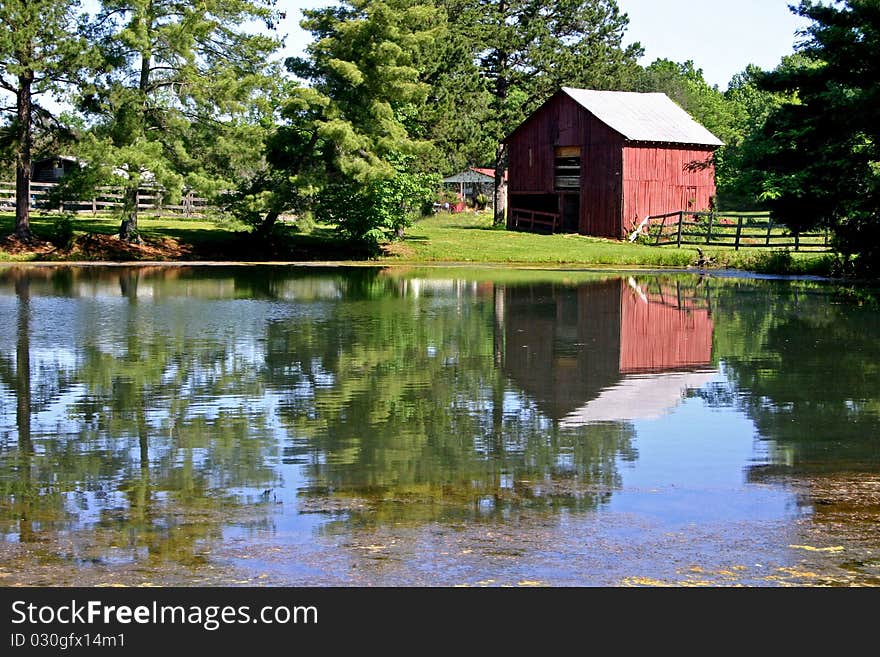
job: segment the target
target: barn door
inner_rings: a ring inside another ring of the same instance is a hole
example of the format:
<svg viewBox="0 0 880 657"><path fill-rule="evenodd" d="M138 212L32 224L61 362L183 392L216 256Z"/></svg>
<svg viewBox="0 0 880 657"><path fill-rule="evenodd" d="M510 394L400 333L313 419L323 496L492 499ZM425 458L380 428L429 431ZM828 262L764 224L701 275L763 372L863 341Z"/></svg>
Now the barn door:
<svg viewBox="0 0 880 657"><path fill-rule="evenodd" d="M567 233L575 233L579 231L580 215L580 193L566 193L561 195L561 214L562 232Z"/></svg>

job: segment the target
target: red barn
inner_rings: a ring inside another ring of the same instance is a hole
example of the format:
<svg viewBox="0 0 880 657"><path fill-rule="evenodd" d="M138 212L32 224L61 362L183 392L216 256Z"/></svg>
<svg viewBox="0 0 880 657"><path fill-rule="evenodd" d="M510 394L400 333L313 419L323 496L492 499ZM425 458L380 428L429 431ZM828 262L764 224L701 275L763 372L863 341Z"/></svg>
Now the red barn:
<svg viewBox="0 0 880 657"><path fill-rule="evenodd" d="M664 94L584 90L563 87L505 139L509 149L509 198L508 229L546 230L615 238L622 238L647 216L682 210L707 210L715 193L713 153L723 143Z"/></svg>

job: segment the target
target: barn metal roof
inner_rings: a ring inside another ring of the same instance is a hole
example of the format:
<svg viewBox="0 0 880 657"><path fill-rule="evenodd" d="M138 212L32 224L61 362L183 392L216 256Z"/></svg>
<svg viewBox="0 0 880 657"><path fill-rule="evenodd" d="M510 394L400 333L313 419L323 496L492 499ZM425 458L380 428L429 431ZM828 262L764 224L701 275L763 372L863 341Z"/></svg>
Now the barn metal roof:
<svg viewBox="0 0 880 657"><path fill-rule="evenodd" d="M723 142L696 121L684 110L663 93L647 93L591 90L563 87L562 91L604 123L631 141L657 142L717 146L722 146Z"/></svg>
<svg viewBox="0 0 880 657"><path fill-rule="evenodd" d="M625 422L642 419L657 419L670 412L684 400L688 389L699 389L717 377L718 370L702 370L690 372L669 372L626 376L618 383L605 389L594 399L569 414L561 420L560 427L571 428L597 422Z"/></svg>

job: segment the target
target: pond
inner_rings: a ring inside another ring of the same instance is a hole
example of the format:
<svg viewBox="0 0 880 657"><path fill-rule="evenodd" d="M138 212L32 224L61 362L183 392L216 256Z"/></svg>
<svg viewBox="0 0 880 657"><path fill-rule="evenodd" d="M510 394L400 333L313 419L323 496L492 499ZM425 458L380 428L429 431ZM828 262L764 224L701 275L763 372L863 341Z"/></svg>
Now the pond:
<svg viewBox="0 0 880 657"><path fill-rule="evenodd" d="M675 274L440 268L16 266L0 269L0 585L475 585L843 585L880 583L880 308L871 290L847 291L829 283Z"/></svg>

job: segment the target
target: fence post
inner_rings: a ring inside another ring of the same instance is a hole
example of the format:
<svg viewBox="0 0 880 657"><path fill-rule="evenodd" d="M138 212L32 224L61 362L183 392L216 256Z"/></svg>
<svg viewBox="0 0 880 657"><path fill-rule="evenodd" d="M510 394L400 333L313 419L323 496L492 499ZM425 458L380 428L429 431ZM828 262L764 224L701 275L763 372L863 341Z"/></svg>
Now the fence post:
<svg viewBox="0 0 880 657"><path fill-rule="evenodd" d="M661 237L662 237L665 226L667 220L667 216L664 216L662 222L658 231L657 237L655 241L655 246L660 244Z"/></svg>
<svg viewBox="0 0 880 657"><path fill-rule="evenodd" d="M795 246L795 252L799 251L799 232L796 231L794 234Z"/></svg>
<svg viewBox="0 0 880 657"><path fill-rule="evenodd" d="M711 238L711 234L713 223L714 213L710 212L708 218L708 226L706 238L706 244L709 245Z"/></svg>
<svg viewBox="0 0 880 657"><path fill-rule="evenodd" d="M680 248L682 241L682 235L684 212L682 211L679 212L679 217L677 235L677 247Z"/></svg>
<svg viewBox="0 0 880 657"><path fill-rule="evenodd" d="M741 234L744 216L739 216L738 219L736 234L735 239L735 250L738 251L740 244Z"/></svg>
<svg viewBox="0 0 880 657"><path fill-rule="evenodd" d="M772 226L772 217L768 216L768 225L766 239L766 246L770 246L770 241Z"/></svg>

